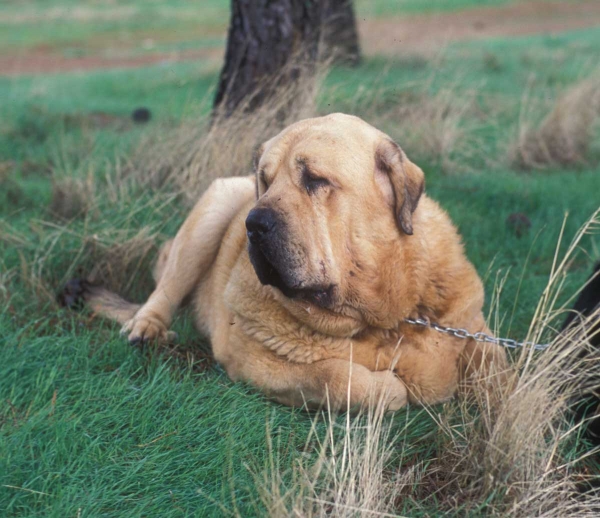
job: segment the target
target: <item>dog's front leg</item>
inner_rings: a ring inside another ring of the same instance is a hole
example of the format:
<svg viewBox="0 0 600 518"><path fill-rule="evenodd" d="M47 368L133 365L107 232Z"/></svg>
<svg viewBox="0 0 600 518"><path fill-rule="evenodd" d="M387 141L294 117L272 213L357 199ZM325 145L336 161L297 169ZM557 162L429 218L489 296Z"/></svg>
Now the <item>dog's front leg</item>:
<svg viewBox="0 0 600 518"><path fill-rule="evenodd" d="M406 405L408 396L404 383L390 369L374 372L360 364L342 359L331 358L309 363L296 363L280 356L235 330L227 329L213 337L213 348L221 353L218 358L233 380L244 380L279 402L288 406L317 408L325 404L336 410L355 410L367 406L380 406L388 411L397 410Z"/></svg>
<svg viewBox="0 0 600 518"><path fill-rule="evenodd" d="M323 405L329 406L334 410L346 410L355 411L365 407L380 407L388 411L395 411L406 405L408 400L407 390L403 382L388 370L374 372L361 365L343 360L329 359L309 364L282 364L278 369L263 376L255 377L257 372L250 372L250 381L272 398L283 404L299 407L318 408Z"/></svg>
<svg viewBox="0 0 600 518"><path fill-rule="evenodd" d="M208 270L215 259L222 239L232 220L245 204L253 198L255 193L255 184L253 179L249 177L230 178L215 180L197 203L175 237L169 250L168 255L159 275L156 288L147 301L130 321L123 326L122 333L127 334L130 343L153 340L166 340L173 316L185 297L191 293Z"/></svg>

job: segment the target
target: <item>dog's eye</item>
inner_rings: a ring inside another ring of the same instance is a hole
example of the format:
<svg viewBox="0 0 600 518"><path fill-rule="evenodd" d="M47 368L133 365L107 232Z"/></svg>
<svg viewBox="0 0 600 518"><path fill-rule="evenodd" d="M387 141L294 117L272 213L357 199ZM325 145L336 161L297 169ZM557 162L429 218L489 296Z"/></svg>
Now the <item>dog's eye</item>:
<svg viewBox="0 0 600 518"><path fill-rule="evenodd" d="M302 175L302 181L303 185L308 193L311 194L315 193L319 189L330 186L330 182L326 179L322 177L317 176L305 169Z"/></svg>

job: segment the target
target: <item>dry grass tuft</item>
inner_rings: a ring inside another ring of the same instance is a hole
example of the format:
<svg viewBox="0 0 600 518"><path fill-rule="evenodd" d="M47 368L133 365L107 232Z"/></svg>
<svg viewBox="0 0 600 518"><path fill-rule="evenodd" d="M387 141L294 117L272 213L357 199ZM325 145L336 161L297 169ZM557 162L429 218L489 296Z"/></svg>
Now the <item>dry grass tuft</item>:
<svg viewBox="0 0 600 518"><path fill-rule="evenodd" d="M585 329L600 317L600 310L580 324L558 335L552 324L556 317L562 317L566 307L556 307L557 296L561 289L568 265L584 234L600 230L600 209L579 232L563 258L555 258L548 285L541 298L527 339L539 342L550 332L554 338L550 346L543 354L528 348L521 350L514 364L514 374L508 386L498 384L498 378L474 381L483 385L467 397L429 412L438 425L437 456L416 466L410 459L394 457L393 452L399 450L399 436L393 433L392 420L384 419L380 409L373 410L356 419L347 417L343 431L330 419L325 436L319 441L320 451L316 462L301 457L291 468L279 465L275 455L270 467L256 479L261 501L272 516L390 516L401 510L417 511L429 500L441 512L484 512L491 515L532 516L596 516L600 505L600 495L580 490L586 476L583 464L590 453L577 450L576 439L582 426L570 424L569 407L582 393L600 387L600 351L591 347ZM286 488L284 482L287 469L291 469L293 484ZM496 397L488 401L490 383Z"/></svg>
<svg viewBox="0 0 600 518"><path fill-rule="evenodd" d="M306 452L310 451L317 444L318 453L316 462L312 462L309 453L297 457L291 467L281 465L271 440L270 430L267 426L267 438L270 456L270 466L261 474L254 474L260 503L267 509L269 516L279 517L288 516L318 517L331 516L392 516L397 500L405 489L415 483L417 468L395 473L390 472L389 466L397 447L391 420L385 418L384 406L380 402L353 419L348 412L344 424L339 424L331 415L327 415L329 424L324 435L319 437L317 427L319 416L314 420L311 432L306 442ZM288 487L285 482L290 471L292 482Z"/></svg>
<svg viewBox="0 0 600 518"><path fill-rule="evenodd" d="M517 139L511 146L509 153L512 163L523 169L541 169L553 166L582 166L590 160L590 149L594 134L594 127L600 116L600 81L595 78L579 82L558 98L538 125L532 115L531 100L527 94L524 98Z"/></svg>
<svg viewBox="0 0 600 518"><path fill-rule="evenodd" d="M155 258L158 246L161 242L157 233L148 227L142 227L135 235L130 236L125 233L112 232L109 240L105 240L96 235L86 237L83 244L89 257L86 261L94 265L87 276L88 281L101 285L107 289L123 293L127 293L137 279L137 275Z"/></svg>
<svg viewBox="0 0 600 518"><path fill-rule="evenodd" d="M397 126L393 131L401 145L415 155L438 163L444 173L462 171L470 156L478 147L477 142L476 126L468 115L474 109L475 91L464 91L459 94L451 85L440 90L431 96L423 98L417 102L401 102L388 115Z"/></svg>
<svg viewBox="0 0 600 518"><path fill-rule="evenodd" d="M95 183L92 175L88 175L86 179L70 178L54 178L52 185L52 196L48 210L53 217L64 220L70 220L87 215L95 199Z"/></svg>
<svg viewBox="0 0 600 518"><path fill-rule="evenodd" d="M584 330L600 317L600 310L580 324L559 335L552 324L562 317L568 306L556 307L556 302L564 281L568 265L585 234L599 229L600 210L580 229L561 261L556 255L548 284L539 302L527 339L539 343L550 333L554 338L549 348L541 354L529 349L522 349L514 364L515 373L509 390L499 391L500 401L493 405L482 399L485 390L475 390L475 401L463 401L457 409L458 416L446 415L441 423L448 443L444 449L455 456L456 485L462 489L469 502L490 502L495 510L517 516L563 516L576 512L580 514L593 513L600 503L597 497L580 494L578 486L582 480L576 468L582 455L569 458L565 455L580 430L569 425L569 407L582 393L600 387L600 351L591 346ZM456 417L462 417L462 426L455 428Z"/></svg>
<svg viewBox="0 0 600 518"><path fill-rule="evenodd" d="M127 294L136 283L145 286L151 285L150 272L150 262L155 256L160 239L156 231L148 227L143 227L134 233L130 230L106 229L100 232L93 233L86 228L75 229L68 225L42 221L32 221L30 225L37 239L24 235L7 225L0 227L0 241L19 248L20 266L3 273L4 289L0 286L0 291L7 291L12 281L17 281L21 288L28 297L27 303L34 303L41 307L49 304L55 307L57 291L71 278L82 276L111 290ZM146 276L145 282L140 281L140 276Z"/></svg>
<svg viewBox="0 0 600 518"><path fill-rule="evenodd" d="M359 90L357 98L348 104L348 110L360 116L375 126L387 132L413 159L439 167L442 173L450 173L463 172L471 167L473 163L487 158L482 151L480 128L492 115L484 113L476 103L477 90L461 88L459 82L446 81L443 88L434 87L435 75L427 80L399 93L388 85L373 86L370 91Z"/></svg>

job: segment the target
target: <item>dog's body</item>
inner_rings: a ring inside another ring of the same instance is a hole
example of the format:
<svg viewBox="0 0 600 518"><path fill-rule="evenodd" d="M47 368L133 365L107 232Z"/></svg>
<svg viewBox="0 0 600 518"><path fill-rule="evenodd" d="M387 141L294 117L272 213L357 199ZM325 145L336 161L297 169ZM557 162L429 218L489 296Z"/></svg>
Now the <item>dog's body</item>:
<svg viewBox="0 0 600 518"><path fill-rule="evenodd" d="M294 406L322 404L326 396L334 407L356 407L381 396L392 411L409 402L435 403L453 396L460 382L478 371L488 376L490 369L503 370L507 359L499 346L458 338L406 323L405 318L421 317L448 326L489 333L482 313L483 289L477 273L465 257L458 233L444 211L423 193L423 172L384 134L355 117L337 114L295 123L263 146L256 161L256 176L216 180L199 201L175 237L162 247L155 271L157 287L143 307L128 305L102 290L90 290L86 297L93 310L122 322L131 342L166 338L175 311L190 294L198 328L209 335L216 360L224 366L232 380L246 380L276 400Z"/></svg>

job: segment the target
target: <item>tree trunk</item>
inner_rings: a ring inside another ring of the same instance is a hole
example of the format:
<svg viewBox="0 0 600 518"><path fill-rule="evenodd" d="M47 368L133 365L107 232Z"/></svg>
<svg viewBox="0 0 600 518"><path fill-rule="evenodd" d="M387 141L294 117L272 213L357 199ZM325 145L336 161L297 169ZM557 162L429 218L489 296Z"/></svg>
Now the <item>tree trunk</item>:
<svg viewBox="0 0 600 518"><path fill-rule="evenodd" d="M334 59L355 63L358 59L358 41L351 0L231 0L231 16L225 60L221 73L218 90L214 102L214 114L229 116L238 108L252 112L275 94L278 88L297 79L301 73L307 72L318 62L320 44L329 42L334 52Z"/></svg>
<svg viewBox="0 0 600 518"><path fill-rule="evenodd" d="M327 0L325 10L325 24L323 34L327 55L332 57L334 62L343 64L356 65L360 62L360 54L359 41L356 22L352 4L352 0Z"/></svg>

